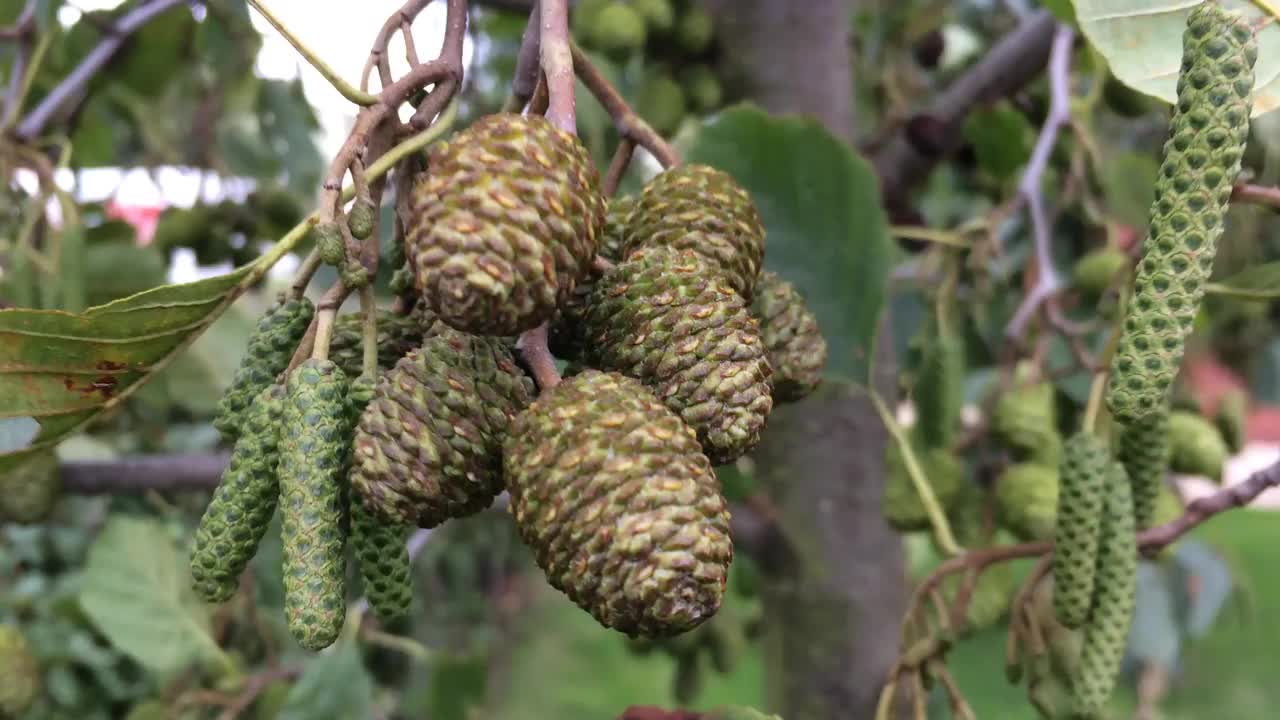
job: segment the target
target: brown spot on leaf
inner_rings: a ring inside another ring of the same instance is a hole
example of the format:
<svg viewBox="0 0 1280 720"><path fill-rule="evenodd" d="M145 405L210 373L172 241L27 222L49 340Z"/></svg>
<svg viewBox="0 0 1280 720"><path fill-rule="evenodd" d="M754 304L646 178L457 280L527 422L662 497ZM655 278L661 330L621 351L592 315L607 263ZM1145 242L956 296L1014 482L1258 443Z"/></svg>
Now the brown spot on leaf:
<svg viewBox="0 0 1280 720"><path fill-rule="evenodd" d="M108 360L103 360L96 364L96 369L105 372L110 372L119 371L127 369L127 364Z"/></svg>

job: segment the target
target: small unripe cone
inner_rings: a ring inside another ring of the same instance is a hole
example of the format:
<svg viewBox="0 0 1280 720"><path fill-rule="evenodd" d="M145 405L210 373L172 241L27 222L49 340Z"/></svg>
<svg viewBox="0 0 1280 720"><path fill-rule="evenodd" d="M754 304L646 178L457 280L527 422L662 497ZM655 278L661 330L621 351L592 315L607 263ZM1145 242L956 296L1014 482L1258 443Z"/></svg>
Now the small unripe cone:
<svg viewBox="0 0 1280 720"><path fill-rule="evenodd" d="M512 510L518 529L550 582L603 624L632 636L660 637L679 634L700 625L718 610L725 590L733 549L729 533L729 514L716 479L691 430L639 382L615 373L585 370L545 392L512 423L504 452Z"/></svg>
<svg viewBox="0 0 1280 720"><path fill-rule="evenodd" d="M321 650L337 640L345 619L346 605L345 585L344 476L348 463L351 431L351 413L347 395L349 384L342 371L331 360L305 360L288 378L281 425L279 473L286 617L290 631L301 646L309 650Z"/></svg>
<svg viewBox="0 0 1280 720"><path fill-rule="evenodd" d="M347 218L349 231L356 240L366 240L373 232L377 209L371 201L362 199L355 202Z"/></svg>
<svg viewBox="0 0 1280 720"><path fill-rule="evenodd" d="M505 340L473 336L446 329L403 358L378 382L373 402L364 410L355 434L352 485L370 509L390 521L430 528L450 518L468 515L488 507L503 488L500 452L509 421L533 400L533 384L518 367Z"/></svg>
<svg viewBox="0 0 1280 720"><path fill-rule="evenodd" d="M490 335L516 335L549 320L559 303L571 294L579 278L587 272L596 253L605 218L605 201L599 190L599 176L585 148L577 138L554 127L546 118L502 113L488 116L433 149L429 163L431 170L414 185L410 202L413 216L406 228L406 252L415 272L417 286L432 309L447 324L462 331Z"/></svg>
<svg viewBox="0 0 1280 720"><path fill-rule="evenodd" d="M1016 463L1007 467L997 480L995 488L996 511L1001 525L1009 530L1022 540L1027 541L1052 539L1054 535L1059 493L1058 468L1031 463Z"/></svg>
<svg viewBox="0 0 1280 720"><path fill-rule="evenodd" d="M696 253L661 247L640 248L601 277L588 301L584 358L588 366L617 371L640 380L696 431L705 453L716 464L732 462L758 443L772 405L771 370L758 326L741 299Z"/></svg>
<svg viewBox="0 0 1280 720"><path fill-rule="evenodd" d="M1228 391L1221 399L1218 410L1214 420L1230 452L1235 453L1241 452L1247 440L1248 398L1244 392L1239 390Z"/></svg>
<svg viewBox="0 0 1280 720"><path fill-rule="evenodd" d="M1093 434L1082 432L1071 437L1066 443L1059 475L1060 483L1054 545L1053 570L1056 580L1054 604L1059 622L1070 628L1079 628L1088 620L1095 584L1101 519L1107 495L1106 483L1111 462L1106 444ZM1130 497L1126 486L1125 497Z"/></svg>
<svg viewBox="0 0 1280 720"><path fill-rule="evenodd" d="M938 334L926 344L918 379L913 396L917 412L916 435L925 447L950 448L960 428L964 396L965 364L965 350L962 338L948 329L938 327Z"/></svg>
<svg viewBox="0 0 1280 720"><path fill-rule="evenodd" d="M8 624L0 624L0 717L17 719L23 717L40 696L42 684L40 670L25 637L17 626Z"/></svg>
<svg viewBox="0 0 1280 720"><path fill-rule="evenodd" d="M1182 411L1171 412L1168 421L1169 465L1173 472L1207 477L1215 482L1220 482L1225 464L1230 455L1225 441L1216 426L1199 414Z"/></svg>
<svg viewBox="0 0 1280 720"><path fill-rule="evenodd" d="M377 333L378 365L381 370L390 369L397 361L411 350L420 346L423 340L431 331L424 331L423 317L417 312L407 315L400 315L380 308L377 312ZM339 316L335 322L328 356L349 376L354 378L362 373L363 353L363 313L350 313Z"/></svg>
<svg viewBox="0 0 1280 720"><path fill-rule="evenodd" d="M1129 422L1163 410L1182 361L1186 338L1190 334L1213 266L1217 242L1223 231L1225 216L1247 142L1258 45L1248 19L1215 3L1201 3L1190 10L1182 40L1183 54L1177 87L1177 103L1170 124L1151 210L1151 222L1134 279L1133 292L1112 362L1106 403L1114 418Z"/></svg>
<svg viewBox="0 0 1280 720"><path fill-rule="evenodd" d="M1108 475L1108 485L1097 559L1097 582L1077 673L1072 682L1073 713L1081 717L1095 717L1102 711L1114 688L1124 654L1135 608L1136 594L1137 547L1130 487L1122 466L1112 462Z"/></svg>
<svg viewBox="0 0 1280 720"><path fill-rule="evenodd" d="M821 381L827 358L827 344L816 319L797 290L775 273L767 271L761 274L752 306L752 312L760 324L762 337L773 373L773 399L777 402L789 402L799 400L809 394Z"/></svg>
<svg viewBox="0 0 1280 720"><path fill-rule="evenodd" d="M254 555L276 509L280 490L277 475L279 427L282 418L284 387L277 384L262 390L248 410L245 431L235 443L230 462L197 528L194 548L190 561L194 590L210 603L224 602L234 594L241 574Z"/></svg>
<svg viewBox="0 0 1280 720"><path fill-rule="evenodd" d="M1167 411L1152 414L1128 423L1120 422L1117 438L1117 456L1124 467L1131 486L1131 495L1135 513L1136 526L1141 530L1151 526L1158 496L1164 485L1170 462L1170 417Z"/></svg>
<svg viewBox="0 0 1280 720"><path fill-rule="evenodd" d="M226 392L219 403L213 424L228 441L239 437L243 414L257 395L276 380L276 376L286 369L314 314L314 307L308 299L287 299L283 297L263 316L249 339L247 350Z"/></svg>
<svg viewBox="0 0 1280 720"><path fill-rule="evenodd" d="M0 472L0 520L22 524L31 524L43 522L48 518L60 497L62 484L57 455L53 450L43 450L35 452L10 469Z"/></svg>
<svg viewBox="0 0 1280 720"><path fill-rule="evenodd" d="M722 271L729 286L750 300L763 265L765 232L757 209L749 194L728 174L705 165L687 164L670 169L652 178L641 192L628 222L624 253L629 254L638 248L663 246L693 251L704 257L709 267Z"/></svg>
<svg viewBox="0 0 1280 720"><path fill-rule="evenodd" d="M1062 440L1057 429L1056 405L1052 383L1042 382L1026 382L1016 385L998 399L992 418L992 428L995 436L1011 450L1017 460L1024 460L1046 465L1057 465L1061 458Z"/></svg>
<svg viewBox="0 0 1280 720"><path fill-rule="evenodd" d="M314 232L316 250L322 262L335 267L341 266L346 258L346 252L345 241L340 228L335 222L330 221L317 226Z"/></svg>
<svg viewBox="0 0 1280 720"><path fill-rule="evenodd" d="M886 452L887 473L881 511L891 526L903 533L931 528L931 521L913 480L907 471L905 463L896 443L891 443ZM947 510L959 496L966 482L963 466L958 458L943 448L925 449L915 448L915 456L922 472L942 510Z"/></svg>
<svg viewBox="0 0 1280 720"><path fill-rule="evenodd" d="M1125 252L1114 246L1107 246L1089 252L1077 260L1072 270L1072 279L1074 287L1090 297L1097 297L1107 290L1118 273L1129 264L1129 258Z"/></svg>

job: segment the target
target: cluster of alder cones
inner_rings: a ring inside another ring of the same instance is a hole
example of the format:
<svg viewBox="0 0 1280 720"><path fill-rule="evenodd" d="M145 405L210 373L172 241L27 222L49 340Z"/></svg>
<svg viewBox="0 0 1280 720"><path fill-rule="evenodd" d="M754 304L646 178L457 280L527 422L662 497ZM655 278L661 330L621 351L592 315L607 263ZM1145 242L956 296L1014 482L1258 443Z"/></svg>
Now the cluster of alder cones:
<svg viewBox="0 0 1280 720"><path fill-rule="evenodd" d="M411 187L411 221L404 224L402 285L411 277L417 304L407 316L378 311L376 377L362 365L362 316L339 316L327 350L289 370L290 360L315 311L307 299L284 298L260 323L215 424L236 443L232 462L199 528L191 565L196 588L210 602L228 598L277 507L281 513L288 624L303 647L322 648L337 639L345 613L345 547L353 544L372 609L382 616L404 615L412 598L404 541L409 531L478 512L507 490L515 523L550 582L605 625L636 637L668 637L695 628L719 609L733 552L727 507L712 466L734 461L757 445L774 403L800 399L819 384L828 351L815 319L794 287L762 268L765 234L752 198L730 176L704 165L681 165L655 176L635 198L605 199L596 170L578 139L537 116L498 114L483 118L432 151L427 172ZM563 380L535 388L519 338L546 324L554 356L567 365Z"/></svg>

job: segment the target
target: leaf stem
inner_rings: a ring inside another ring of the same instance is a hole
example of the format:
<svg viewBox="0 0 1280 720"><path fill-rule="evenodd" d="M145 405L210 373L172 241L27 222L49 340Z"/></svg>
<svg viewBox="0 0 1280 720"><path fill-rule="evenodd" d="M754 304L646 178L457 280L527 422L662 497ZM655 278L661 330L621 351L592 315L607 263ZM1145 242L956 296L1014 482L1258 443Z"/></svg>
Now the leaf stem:
<svg viewBox="0 0 1280 720"><path fill-rule="evenodd" d="M1280 21L1280 8L1270 0L1252 0L1252 3L1265 13L1271 17L1273 21Z"/></svg>
<svg viewBox="0 0 1280 720"><path fill-rule="evenodd" d="M925 241L962 249L971 247L970 241L966 240L963 232L941 230L920 226L890 226L890 234L897 238Z"/></svg>
<svg viewBox="0 0 1280 720"><path fill-rule="evenodd" d="M869 389L868 393L887 430L896 444L902 456L906 470L923 504L942 551L949 556L959 556L963 551L958 545L945 514L919 464L910 442L890 412L884 401L874 389Z"/></svg>
<svg viewBox="0 0 1280 720"><path fill-rule="evenodd" d="M369 106L378 102L378 97L355 87L346 81L320 57L303 43L280 19L259 0L248 0L249 4L263 16L295 49L315 69L346 99L358 105Z"/></svg>

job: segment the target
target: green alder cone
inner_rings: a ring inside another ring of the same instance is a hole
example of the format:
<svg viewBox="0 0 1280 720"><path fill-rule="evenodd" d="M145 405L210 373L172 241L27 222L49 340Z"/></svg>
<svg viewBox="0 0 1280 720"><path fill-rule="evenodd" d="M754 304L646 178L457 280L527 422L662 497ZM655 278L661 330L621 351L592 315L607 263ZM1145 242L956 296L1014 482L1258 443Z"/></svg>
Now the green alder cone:
<svg viewBox="0 0 1280 720"><path fill-rule="evenodd" d="M482 338L446 329L403 358L378 383L373 401L362 413L355 434L351 484L369 509L388 521L431 528L448 519L466 516L487 508L503 488L501 446L511 420L534 399L533 383L517 365L506 341L494 338Z"/></svg>
<svg viewBox="0 0 1280 720"><path fill-rule="evenodd" d="M624 57L643 47L646 40L647 30L644 17L630 3L614 0L597 11L589 31L589 45L615 57Z"/></svg>
<svg viewBox="0 0 1280 720"><path fill-rule="evenodd" d="M406 545L410 529L407 525L385 523L367 508L357 493L350 493L349 512L353 553L358 560L365 594L375 615L383 621L392 621L408 616L412 603L411 562ZM355 423L376 395L376 381L368 376L362 376L353 382L349 394L349 409L351 421Z"/></svg>
<svg viewBox="0 0 1280 720"><path fill-rule="evenodd" d="M314 307L309 299L287 299L282 295L278 302L263 316L249 339L246 353L237 370L228 389L219 403L213 424L226 440L233 441L239 437L244 414L254 398L275 381L277 376L286 369L314 314Z"/></svg>
<svg viewBox="0 0 1280 720"><path fill-rule="evenodd" d="M354 553L359 560L360 570L370 607L379 619L386 621L407 617L412 604L411 564L406 545L411 527L404 525L386 524L364 506L363 502L353 492L350 506L351 526L351 541Z"/></svg>
<svg viewBox="0 0 1280 720"><path fill-rule="evenodd" d="M896 443L891 443L886 452L887 472L881 510L889 524L900 532L912 532L931 528L931 522L924 504L906 468L905 463ZM960 495L966 482L962 461L945 448L916 449L915 453L918 463L942 510L948 510Z"/></svg>
<svg viewBox="0 0 1280 720"><path fill-rule="evenodd" d="M639 382L619 374L587 369L545 392L513 422L503 452L513 514L518 529L550 583L604 625L634 637L666 637L693 630L717 612L724 594L733 553L726 500L692 430Z"/></svg>
<svg viewBox="0 0 1280 720"><path fill-rule="evenodd" d="M676 29L677 40L682 50L691 55L697 55L707 50L710 46L714 38L715 28L714 19L708 11L699 5L695 4L689 7L679 19Z"/></svg>
<svg viewBox="0 0 1280 720"><path fill-rule="evenodd" d="M196 530L195 546L190 561L194 590L209 603L219 603L227 600L236 592L240 576L254 555L276 509L279 493L279 483L277 478L279 429L283 409L284 387L277 383L263 390L248 409L244 432L235 444L230 462Z"/></svg>
<svg viewBox="0 0 1280 720"><path fill-rule="evenodd" d="M337 640L346 617L345 548L343 486L348 460L351 428L347 378L332 361L311 359L302 363L288 378L281 426L279 472L286 619L291 633L304 649L321 650Z"/></svg>
<svg viewBox="0 0 1280 720"><path fill-rule="evenodd" d="M1053 384L1046 382L1020 382L998 399L991 420L993 434L1009 449L1016 460L1055 466L1061 461L1062 440L1057 428L1057 413Z"/></svg>
<svg viewBox="0 0 1280 720"><path fill-rule="evenodd" d="M815 317L798 291L774 272L765 271L760 277L752 307L752 314L758 320L770 365L773 371L773 398L776 403L796 401L806 396L820 384L828 353L827 344Z"/></svg>
<svg viewBox="0 0 1280 720"><path fill-rule="evenodd" d="M1242 451L1247 441L1248 396L1242 391L1236 390L1227 393L1221 398L1217 414L1215 415L1214 422L1220 432L1229 451L1234 454Z"/></svg>
<svg viewBox="0 0 1280 720"><path fill-rule="evenodd" d="M378 366L383 371L388 370L403 356L420 345L424 339L438 332L441 326L433 321L429 310L418 308L410 315L402 315L383 309L377 310L377 332ZM354 378L362 373L363 355L363 316L359 312L340 315L335 322L328 356L349 376Z"/></svg>
<svg viewBox="0 0 1280 720"><path fill-rule="evenodd" d="M697 64L688 67L681 71L679 79L685 94L695 112L707 113L719 108L723 101L723 88L718 77L715 72L709 65Z"/></svg>
<svg viewBox="0 0 1280 720"><path fill-rule="evenodd" d="M1076 261L1072 271L1073 286L1087 296L1096 298L1107 291L1116 275L1128 265L1129 259L1126 253L1115 247L1109 245L1089 252Z"/></svg>
<svg viewBox="0 0 1280 720"><path fill-rule="evenodd" d="M1131 497L1134 507L1136 525L1140 531L1151 526L1160 491L1165 485L1165 477L1170 467L1170 413L1158 412L1128 423L1120 422L1117 438L1117 456L1124 467L1131 486Z"/></svg>
<svg viewBox="0 0 1280 720"><path fill-rule="evenodd" d="M655 71L647 75L639 88L635 105L638 113L660 134L670 135L676 132L687 113L687 100L684 90L676 80L664 72Z"/></svg>
<svg viewBox="0 0 1280 720"><path fill-rule="evenodd" d="M1077 673L1072 682L1073 711L1077 716L1094 717L1101 713L1114 688L1123 657L1135 607L1136 593L1137 547L1130 487L1121 465L1113 462L1109 468L1107 494L1097 561L1097 582Z"/></svg>
<svg viewBox="0 0 1280 720"><path fill-rule="evenodd" d="M1090 433L1080 432L1066 442L1059 474L1060 484L1054 543L1053 570L1057 583L1054 595L1054 607L1060 622L1068 628L1079 628L1087 621L1094 591L1101 521L1105 501L1108 470L1111 463L1108 448L1102 440Z"/></svg>
<svg viewBox="0 0 1280 720"><path fill-rule="evenodd" d="M1220 432L1214 424L1199 414L1185 411L1174 411L1168 415L1169 468L1175 473L1206 476L1215 482L1221 482L1224 466L1231 454Z"/></svg>
<svg viewBox="0 0 1280 720"><path fill-rule="evenodd" d="M1216 245L1247 141L1257 45L1248 21L1214 3L1202 3L1190 12L1183 38L1183 60L1178 82L1178 101L1172 118L1151 210L1151 222L1134 282L1134 289L1113 361L1106 403L1114 418L1129 422L1162 410L1181 364L1186 337L1190 333L1213 266Z"/></svg>
<svg viewBox="0 0 1280 720"><path fill-rule="evenodd" d="M596 253L605 221L606 202L600 191L600 178L588 152L577 137L558 129L543 117L502 113L486 116L431 150L430 171L414 184L410 200L412 217L406 224L405 251L414 270L417 287L438 318L455 329L482 335L513 336L547 322L589 270Z"/></svg>
<svg viewBox="0 0 1280 720"><path fill-rule="evenodd" d="M915 432L920 441L927 447L948 448L953 443L960 427L964 396L965 364L965 350L962 338L947 329L939 328L937 335L930 340L925 349L913 397L917 413Z"/></svg>
<svg viewBox="0 0 1280 720"><path fill-rule="evenodd" d="M44 522L52 512L61 494L62 483L57 455L53 450L42 450L34 453L9 470L0 472L0 520L22 524L32 524Z"/></svg>
<svg viewBox="0 0 1280 720"><path fill-rule="evenodd" d="M40 696L42 687L40 670L23 633L16 625L0 624L0 717L17 719L23 717Z"/></svg>
<svg viewBox="0 0 1280 720"><path fill-rule="evenodd" d="M592 272L580 279L573 293L562 302L549 327L548 340L549 348L555 356L568 360L578 360L582 356L585 339L584 321L590 296L598 279L598 273ZM626 223L635 203L635 198L631 196L610 199L599 251L599 256L613 263L622 262Z"/></svg>
<svg viewBox="0 0 1280 720"><path fill-rule="evenodd" d="M316 249L322 262L331 266L340 267L346 259L346 252L345 241L340 228L336 222L329 221L316 226L314 233L314 240Z"/></svg>
<svg viewBox="0 0 1280 720"><path fill-rule="evenodd" d="M1058 508L1059 486L1058 468L1032 463L1016 463L1007 467L996 481L995 494L997 516L1002 527L1006 528L1022 541L1048 540L1054 538Z"/></svg>
<svg viewBox="0 0 1280 720"><path fill-rule="evenodd" d="M765 250L765 232L757 207L747 192L728 174L705 165L684 164L658 174L645 185L628 220L624 253L629 255L640 247L664 246L696 252L705 259L709 267L723 271L727 283L747 300L751 299L762 268Z"/></svg>
<svg viewBox="0 0 1280 720"><path fill-rule="evenodd" d="M759 326L740 297L695 253L664 247L648 247L636 251L601 277L588 301L584 356L586 364L604 370L614 370L642 381L696 432L704 451L715 465L734 461L757 445L772 407L772 372Z"/></svg>
<svg viewBox="0 0 1280 720"><path fill-rule="evenodd" d="M631 5L644 20L648 30L657 33L667 33L674 27L676 16L672 0L631 0Z"/></svg>

